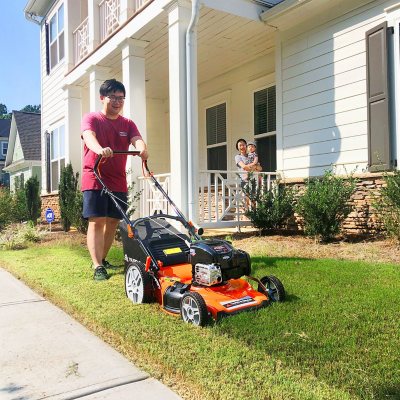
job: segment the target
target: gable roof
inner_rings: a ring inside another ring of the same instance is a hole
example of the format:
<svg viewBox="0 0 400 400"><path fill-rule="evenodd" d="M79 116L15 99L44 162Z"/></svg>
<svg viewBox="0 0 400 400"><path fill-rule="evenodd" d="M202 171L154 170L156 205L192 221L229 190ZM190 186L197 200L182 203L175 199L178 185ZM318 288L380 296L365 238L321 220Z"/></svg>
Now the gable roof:
<svg viewBox="0 0 400 400"><path fill-rule="evenodd" d="M37 113L24 112L18 111L13 111L13 116L15 120L16 126L25 160L41 160L41 114Z"/></svg>
<svg viewBox="0 0 400 400"><path fill-rule="evenodd" d="M10 133L11 119L1 119L0 122L0 137L4 137L8 138Z"/></svg>

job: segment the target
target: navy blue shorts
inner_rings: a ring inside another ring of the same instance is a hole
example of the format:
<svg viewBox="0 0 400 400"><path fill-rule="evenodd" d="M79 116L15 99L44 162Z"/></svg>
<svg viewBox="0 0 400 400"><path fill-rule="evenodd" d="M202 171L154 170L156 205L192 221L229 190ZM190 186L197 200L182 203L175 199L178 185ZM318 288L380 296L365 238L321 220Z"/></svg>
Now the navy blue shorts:
<svg viewBox="0 0 400 400"><path fill-rule="evenodd" d="M83 218L87 219L93 217L108 217L120 220L122 217L121 212L117 208L113 201L109 195L100 190L87 190L83 192L83 213L82 211ZM121 192L113 192L113 194L118 199L116 199L121 208L126 212L128 207L127 202L127 193Z"/></svg>

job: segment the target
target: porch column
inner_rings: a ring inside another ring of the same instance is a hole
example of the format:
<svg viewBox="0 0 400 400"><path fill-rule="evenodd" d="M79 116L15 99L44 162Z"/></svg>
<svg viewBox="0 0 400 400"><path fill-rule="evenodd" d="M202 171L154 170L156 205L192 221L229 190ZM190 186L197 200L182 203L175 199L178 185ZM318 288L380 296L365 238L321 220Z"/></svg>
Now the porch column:
<svg viewBox="0 0 400 400"><path fill-rule="evenodd" d="M88 69L89 75L89 80L90 102L90 112L96 111L100 111L102 108L102 104L100 100L100 96L99 91L100 87L105 80L112 78L110 75L110 68L106 67L101 67L95 66Z"/></svg>
<svg viewBox="0 0 400 400"><path fill-rule="evenodd" d="M124 116L133 120L142 136L143 140L147 143L146 119L146 99L145 76L145 48L148 44L148 42L131 39L126 39L121 46L122 54L122 78L126 91L126 98L123 111ZM129 173L128 178L128 182L135 182L135 186L134 191L137 191L139 187L137 178L142 175L141 160L139 157L128 157L127 168ZM151 153L151 149L149 149L150 157L155 155Z"/></svg>
<svg viewBox="0 0 400 400"><path fill-rule="evenodd" d="M276 168L278 173L284 173L284 160L283 137L284 134L283 129L283 113L282 106L283 102L282 98L283 94L282 81L282 58L281 35L279 29L275 34L275 70L276 92L276 154L277 166Z"/></svg>
<svg viewBox="0 0 400 400"><path fill-rule="evenodd" d="M66 163L70 162L72 164L74 172L78 172L81 176L81 162L82 156L81 152L82 146L82 141L80 136L81 128L82 108L81 87L79 86L67 85L63 87L64 93L65 115L65 155Z"/></svg>
<svg viewBox="0 0 400 400"><path fill-rule="evenodd" d="M93 51L100 43L100 21L99 0L88 0L88 11L89 31L89 51Z"/></svg>
<svg viewBox="0 0 400 400"><path fill-rule="evenodd" d="M125 22L128 18L132 16L135 11L135 1L133 0L120 0L120 23L121 23Z"/></svg>
<svg viewBox="0 0 400 400"><path fill-rule="evenodd" d="M183 0L176 0L170 2L167 7L169 28L169 105L170 113L170 139L171 181L171 196L178 207L182 211L185 216L188 216L188 161L187 120L186 115L187 110L186 60L186 32L190 21L191 13L191 3Z"/></svg>

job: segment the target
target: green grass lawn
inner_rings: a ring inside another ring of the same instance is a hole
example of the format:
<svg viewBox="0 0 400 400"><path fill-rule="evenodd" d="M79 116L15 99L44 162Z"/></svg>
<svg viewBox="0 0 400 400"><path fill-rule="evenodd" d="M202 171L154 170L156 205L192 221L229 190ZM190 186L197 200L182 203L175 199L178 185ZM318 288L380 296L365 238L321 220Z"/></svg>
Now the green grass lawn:
<svg viewBox="0 0 400 400"><path fill-rule="evenodd" d="M162 312L158 304L134 305L125 298L122 249L113 247L109 260L122 266L111 272L111 278L106 282L94 282L86 248L65 242L49 246L36 245L24 250L0 252L0 264L75 317L141 367L166 383L187 399L252 399L256 400L279 399L400 399L400 270L398 265L330 260L315 260L295 258L271 258L261 254L252 254L254 275L259 277L269 274L276 275L284 283L288 301L255 312L243 313L204 328L198 328L185 324L179 319Z"/></svg>

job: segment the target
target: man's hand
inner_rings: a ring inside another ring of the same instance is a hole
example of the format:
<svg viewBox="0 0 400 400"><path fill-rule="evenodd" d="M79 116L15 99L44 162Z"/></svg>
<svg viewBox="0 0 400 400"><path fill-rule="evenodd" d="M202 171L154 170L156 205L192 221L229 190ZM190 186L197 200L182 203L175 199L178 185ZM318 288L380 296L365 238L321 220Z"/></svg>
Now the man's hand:
<svg viewBox="0 0 400 400"><path fill-rule="evenodd" d="M104 147L106 148L102 148L99 154L100 155L103 157L108 158L108 157L112 157L113 155L113 150L109 147Z"/></svg>
<svg viewBox="0 0 400 400"><path fill-rule="evenodd" d="M145 150L141 150L140 153L141 154L139 154L142 159L143 160L147 160L148 158L148 153L147 149L143 149Z"/></svg>

